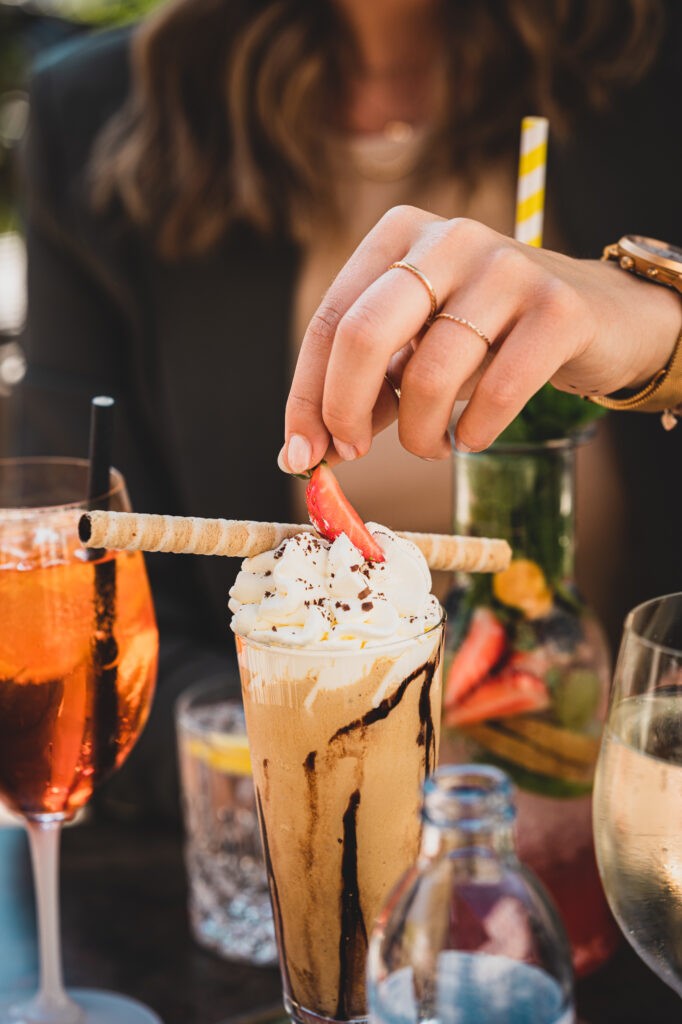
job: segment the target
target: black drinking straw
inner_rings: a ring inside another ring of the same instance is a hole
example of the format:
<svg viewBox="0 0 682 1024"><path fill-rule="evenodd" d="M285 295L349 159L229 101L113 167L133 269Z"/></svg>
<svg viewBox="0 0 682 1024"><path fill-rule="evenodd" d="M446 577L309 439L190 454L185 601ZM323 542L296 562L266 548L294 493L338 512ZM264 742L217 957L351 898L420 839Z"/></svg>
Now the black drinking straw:
<svg viewBox="0 0 682 1024"><path fill-rule="evenodd" d="M94 605L93 670L94 676L93 713L94 779L95 783L114 768L117 750L118 724L117 668L118 648L114 633L116 609L116 558L104 559L105 549L91 549L87 557L94 561ZM92 398L91 408L89 452L88 508L105 510L109 507L110 481L113 441L114 400L106 395Z"/></svg>
<svg viewBox="0 0 682 1024"><path fill-rule="evenodd" d="M92 398L91 407L89 449L88 509L107 509L109 505L110 477L110 468L112 459L114 399L107 396L100 396Z"/></svg>

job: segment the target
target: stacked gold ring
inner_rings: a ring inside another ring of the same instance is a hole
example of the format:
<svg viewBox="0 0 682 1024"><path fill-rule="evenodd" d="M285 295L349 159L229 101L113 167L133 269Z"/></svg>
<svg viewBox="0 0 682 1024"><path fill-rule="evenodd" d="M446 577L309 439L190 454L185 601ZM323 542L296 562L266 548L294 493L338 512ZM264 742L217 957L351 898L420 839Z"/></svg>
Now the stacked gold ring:
<svg viewBox="0 0 682 1024"><path fill-rule="evenodd" d="M432 319L437 320L442 319L451 321L467 328L473 332L489 347L493 344L491 340L476 324L466 318L444 312L441 312Z"/></svg>
<svg viewBox="0 0 682 1024"><path fill-rule="evenodd" d="M422 283L428 292L430 303L430 311L425 323L429 325L435 318L438 307L438 302L435 290L430 281L424 273L416 267L404 260L400 260L391 264L388 269L401 269L409 271L412 274Z"/></svg>

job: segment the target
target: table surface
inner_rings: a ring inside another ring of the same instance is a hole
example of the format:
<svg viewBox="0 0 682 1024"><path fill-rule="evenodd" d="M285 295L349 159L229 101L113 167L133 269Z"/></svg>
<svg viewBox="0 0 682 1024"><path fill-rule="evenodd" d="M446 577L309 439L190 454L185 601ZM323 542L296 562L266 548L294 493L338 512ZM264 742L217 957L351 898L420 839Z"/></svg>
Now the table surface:
<svg viewBox="0 0 682 1024"><path fill-rule="evenodd" d="M251 968L227 962L195 946L189 932L186 911L186 887L180 836L171 831L147 830L116 824L86 823L64 831L62 851L62 920L65 976L70 985L105 988L135 997L153 1008L166 1024L259 1024L274 1016L280 1004L280 977L275 969ZM576 985L577 1006L581 1024L682 1024L682 1002L656 978L625 944L608 966ZM0 828L0 995L34 989L38 975L33 900L26 842L21 829Z"/></svg>

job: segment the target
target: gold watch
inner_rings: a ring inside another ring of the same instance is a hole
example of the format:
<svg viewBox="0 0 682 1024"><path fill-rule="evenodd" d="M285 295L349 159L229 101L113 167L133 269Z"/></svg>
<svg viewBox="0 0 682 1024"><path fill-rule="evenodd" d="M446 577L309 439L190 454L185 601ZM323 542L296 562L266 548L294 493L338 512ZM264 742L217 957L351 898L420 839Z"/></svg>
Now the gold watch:
<svg viewBox="0 0 682 1024"><path fill-rule="evenodd" d="M624 235L619 241L604 248L602 259L616 261L622 269L644 278L652 282L668 286L682 293L682 248L669 243L638 235Z"/></svg>
<svg viewBox="0 0 682 1024"><path fill-rule="evenodd" d="M616 262L621 269L651 282L669 287L682 294L682 248L659 240L637 235L625 235L617 242L606 246L603 251L602 259ZM627 410L662 413L662 424L668 430L675 426L682 401L682 333L667 364L646 385L636 392L621 397L609 396L589 396L590 400L606 408L616 410Z"/></svg>

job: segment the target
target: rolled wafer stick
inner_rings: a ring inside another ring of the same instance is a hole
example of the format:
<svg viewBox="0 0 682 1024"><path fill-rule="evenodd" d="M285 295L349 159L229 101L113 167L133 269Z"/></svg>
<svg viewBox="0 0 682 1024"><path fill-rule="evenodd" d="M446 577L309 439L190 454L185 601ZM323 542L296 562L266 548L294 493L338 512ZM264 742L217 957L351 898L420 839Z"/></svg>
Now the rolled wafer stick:
<svg viewBox="0 0 682 1024"><path fill-rule="evenodd" d="M283 540L302 532L315 532L310 524L288 524L102 511L84 513L79 524L79 535L84 546L109 549L211 555L245 558L273 549ZM435 570L475 572L498 572L509 566L511 555L510 547L505 540L445 535L398 532L400 536L413 542L423 553L430 567Z"/></svg>
<svg viewBox="0 0 682 1024"><path fill-rule="evenodd" d="M426 533L398 532L398 535L413 542L421 550L431 570L496 573L507 568L511 560L511 550L508 543L501 539Z"/></svg>
<svg viewBox="0 0 682 1024"><path fill-rule="evenodd" d="M276 547L282 540L304 531L315 532L310 525L286 524L134 513L104 512L93 512L82 515L79 525L79 536L85 547L103 547L119 550L137 550L186 554L214 555L229 557L250 557Z"/></svg>

